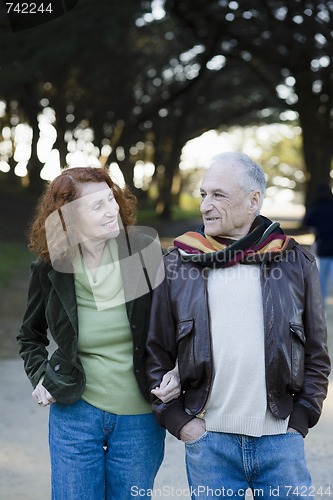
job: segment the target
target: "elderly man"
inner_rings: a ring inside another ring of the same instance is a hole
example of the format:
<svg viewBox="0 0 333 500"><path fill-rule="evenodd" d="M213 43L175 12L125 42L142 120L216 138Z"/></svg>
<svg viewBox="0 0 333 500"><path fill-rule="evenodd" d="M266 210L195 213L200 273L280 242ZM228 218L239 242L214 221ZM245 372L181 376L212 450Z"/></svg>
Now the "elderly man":
<svg viewBox="0 0 333 500"><path fill-rule="evenodd" d="M278 226L259 214L265 190L265 178L262 169L244 153L226 153L214 157L204 176L201 188L203 224L197 232L186 233L175 240L175 248L165 255L166 278L154 295L148 344L148 370L152 392L156 397L153 407L160 424L185 443L188 479L193 498L220 498L225 495L243 499L247 488L251 488L255 496L288 498L311 497L314 493L304 455L303 438L320 417L323 402L326 396L330 366L326 342L326 328L318 275L314 257L284 233ZM164 374L173 368L178 359L182 395L168 403L162 401L160 382Z"/></svg>

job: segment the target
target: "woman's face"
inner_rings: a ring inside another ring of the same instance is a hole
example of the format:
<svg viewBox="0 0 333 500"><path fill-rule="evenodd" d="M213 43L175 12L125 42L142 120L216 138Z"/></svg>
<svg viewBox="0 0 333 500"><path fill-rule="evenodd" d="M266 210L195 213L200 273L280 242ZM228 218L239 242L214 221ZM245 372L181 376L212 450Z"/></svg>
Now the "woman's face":
<svg viewBox="0 0 333 500"><path fill-rule="evenodd" d="M71 209L77 243L81 243L88 240L101 241L117 237L119 234L119 206L115 199L113 192L106 182L89 182L80 184L80 197L73 202L73 212Z"/></svg>

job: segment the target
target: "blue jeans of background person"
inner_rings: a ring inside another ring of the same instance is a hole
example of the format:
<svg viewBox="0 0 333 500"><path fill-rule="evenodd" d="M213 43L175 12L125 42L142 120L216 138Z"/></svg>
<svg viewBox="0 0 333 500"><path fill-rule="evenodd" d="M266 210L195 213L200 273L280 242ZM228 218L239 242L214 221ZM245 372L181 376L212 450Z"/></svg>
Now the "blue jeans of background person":
<svg viewBox="0 0 333 500"><path fill-rule="evenodd" d="M294 498L308 498L313 493L311 489L311 477L306 467L303 438L301 434L293 432L271 436L249 437L240 435L206 431L203 435L196 440L186 443L186 463L189 485L192 489L192 499L233 498L244 498L247 488L251 488L255 498L268 499L272 500L273 497L289 499Z"/></svg>
<svg viewBox="0 0 333 500"><path fill-rule="evenodd" d="M327 284L329 280L333 285L333 257L318 257L319 263L319 273L320 283L322 294L325 301L327 294Z"/></svg>
<svg viewBox="0 0 333 500"><path fill-rule="evenodd" d="M140 498L151 498L147 490L152 488L155 476L163 459L165 431L161 428L152 414L132 415L116 415L98 409L81 400L69 406L55 403L50 406L49 429L49 438L52 478L52 500L127 500L131 498L131 492L140 492Z"/></svg>

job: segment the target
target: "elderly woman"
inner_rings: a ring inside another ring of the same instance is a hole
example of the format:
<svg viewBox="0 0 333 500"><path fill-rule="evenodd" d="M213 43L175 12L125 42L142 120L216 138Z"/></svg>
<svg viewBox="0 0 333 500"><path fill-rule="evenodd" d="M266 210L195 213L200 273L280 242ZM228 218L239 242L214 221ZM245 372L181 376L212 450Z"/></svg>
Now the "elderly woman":
<svg viewBox="0 0 333 500"><path fill-rule="evenodd" d="M34 388L32 396L41 407L50 405L49 424L49 443L51 460L53 500L129 499L132 491L140 491L140 498L148 498L156 474L163 459L165 434L151 413L145 370L145 348L149 319L152 291L163 278L160 274L161 250L156 240L133 229L136 199L127 189L121 190L102 167L66 168L48 187L40 202L30 233L30 248L39 255L32 265L27 306L20 332L17 338L27 374ZM173 397L177 388L177 378L171 373L165 379L161 391ZM51 335L57 347L49 356L47 330Z"/></svg>

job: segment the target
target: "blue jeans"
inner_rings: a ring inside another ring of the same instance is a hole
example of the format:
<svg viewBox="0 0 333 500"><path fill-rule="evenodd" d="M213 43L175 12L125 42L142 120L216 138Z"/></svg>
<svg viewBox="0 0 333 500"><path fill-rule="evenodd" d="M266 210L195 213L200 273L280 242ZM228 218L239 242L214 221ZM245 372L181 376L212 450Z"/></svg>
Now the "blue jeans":
<svg viewBox="0 0 333 500"><path fill-rule="evenodd" d="M329 281L333 284L333 257L318 257L319 263L319 274L321 289L324 300L326 299L327 293L327 285Z"/></svg>
<svg viewBox="0 0 333 500"><path fill-rule="evenodd" d="M225 497L244 498L247 488L251 488L254 498L268 499L275 497L288 499L295 498L308 498L312 494L310 474L306 468L303 439L302 435L296 432L271 436L253 437L207 431L195 441L186 443L186 465L189 485L192 490L192 499L221 498Z"/></svg>
<svg viewBox="0 0 333 500"><path fill-rule="evenodd" d="M55 403L50 406L49 429L49 441L52 477L52 500L129 500L137 491L144 492L139 498L150 498L147 490L153 488L154 479L163 459L165 431L160 427L152 414L132 415L116 415L98 409L81 400L73 404L67 405Z"/></svg>

